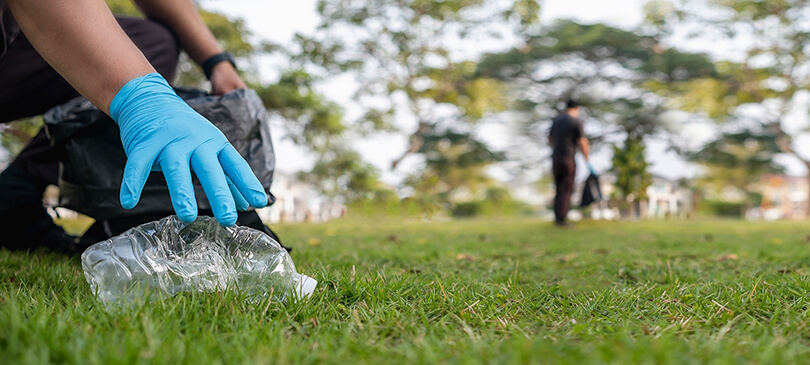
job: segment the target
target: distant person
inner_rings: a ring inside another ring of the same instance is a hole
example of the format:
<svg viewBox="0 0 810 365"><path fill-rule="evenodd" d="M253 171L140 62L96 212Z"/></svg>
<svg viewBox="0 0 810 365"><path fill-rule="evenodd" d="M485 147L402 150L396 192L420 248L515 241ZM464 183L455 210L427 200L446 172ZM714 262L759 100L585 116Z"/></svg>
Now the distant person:
<svg viewBox="0 0 810 365"><path fill-rule="evenodd" d="M579 118L580 114L580 105L574 100L567 100L566 105L566 111L553 119L548 139L553 148L552 158L554 179L556 188L554 207L555 215L555 225L563 227L568 226L567 219L576 171L575 155L577 146L579 146L591 172L594 172L589 161L589 142L584 134L582 122Z"/></svg>

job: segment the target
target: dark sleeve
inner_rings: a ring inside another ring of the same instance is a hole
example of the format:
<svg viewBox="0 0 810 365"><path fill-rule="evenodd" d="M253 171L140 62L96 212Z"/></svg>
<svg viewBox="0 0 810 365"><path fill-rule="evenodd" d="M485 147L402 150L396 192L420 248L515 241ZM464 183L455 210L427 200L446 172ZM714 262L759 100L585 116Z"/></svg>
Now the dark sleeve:
<svg viewBox="0 0 810 365"><path fill-rule="evenodd" d="M584 131L583 129L583 125L582 121L576 119L575 124L574 133L575 141L577 141L581 138L585 137Z"/></svg>
<svg viewBox="0 0 810 365"><path fill-rule="evenodd" d="M20 35L21 31L9 9L6 0L0 0L0 59L6 54L11 43Z"/></svg>

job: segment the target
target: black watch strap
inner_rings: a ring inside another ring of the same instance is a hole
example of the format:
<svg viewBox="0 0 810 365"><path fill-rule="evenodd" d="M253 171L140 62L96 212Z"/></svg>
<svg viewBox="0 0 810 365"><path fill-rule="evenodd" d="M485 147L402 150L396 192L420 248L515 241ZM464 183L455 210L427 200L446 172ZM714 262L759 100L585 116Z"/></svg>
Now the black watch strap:
<svg viewBox="0 0 810 365"><path fill-rule="evenodd" d="M228 61L236 68L235 61L233 55L229 52L224 52L212 56L205 60L201 65L206 78L210 79L212 71L215 66L221 62Z"/></svg>

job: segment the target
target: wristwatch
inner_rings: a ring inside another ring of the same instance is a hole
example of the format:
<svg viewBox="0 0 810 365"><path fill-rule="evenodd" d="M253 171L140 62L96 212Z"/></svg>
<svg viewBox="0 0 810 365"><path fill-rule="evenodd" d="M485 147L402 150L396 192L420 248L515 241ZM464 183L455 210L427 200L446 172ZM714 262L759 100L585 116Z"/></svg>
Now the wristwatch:
<svg viewBox="0 0 810 365"><path fill-rule="evenodd" d="M203 62L201 66L206 77L210 80L211 74L215 66L221 62L226 61L230 62L236 69L235 60L233 56L230 52L224 52L212 56L207 59Z"/></svg>

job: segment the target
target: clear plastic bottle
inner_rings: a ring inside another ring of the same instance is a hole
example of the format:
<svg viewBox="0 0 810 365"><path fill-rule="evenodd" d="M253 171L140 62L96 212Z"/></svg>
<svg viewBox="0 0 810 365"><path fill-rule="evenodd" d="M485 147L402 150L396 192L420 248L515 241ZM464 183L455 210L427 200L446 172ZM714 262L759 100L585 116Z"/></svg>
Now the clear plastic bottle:
<svg viewBox="0 0 810 365"><path fill-rule="evenodd" d="M94 293L106 304L141 301L148 295L174 295L181 292L196 292L215 291L233 288L251 298L266 297L270 295L279 296L282 300L303 298L314 291L317 281L309 277L297 273L293 262L286 250L266 234L247 227L221 227L214 218L202 217L189 224L182 223L175 215L139 226L108 240L94 244L82 254L82 265L86 278Z"/></svg>

